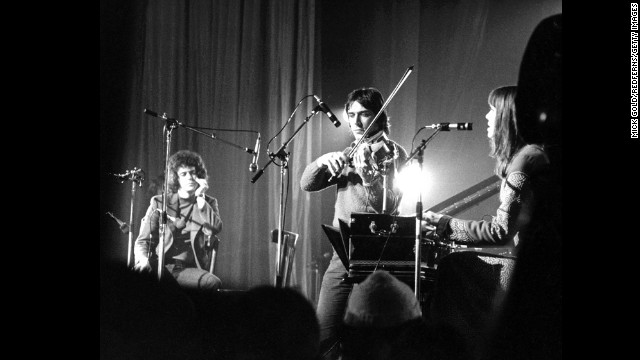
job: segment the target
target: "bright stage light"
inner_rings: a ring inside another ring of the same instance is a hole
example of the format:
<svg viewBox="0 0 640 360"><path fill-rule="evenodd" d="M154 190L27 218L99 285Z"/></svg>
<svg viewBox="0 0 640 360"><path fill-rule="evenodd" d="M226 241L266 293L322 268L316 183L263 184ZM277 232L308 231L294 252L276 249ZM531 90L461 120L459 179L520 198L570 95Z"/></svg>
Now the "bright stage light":
<svg viewBox="0 0 640 360"><path fill-rule="evenodd" d="M412 162L401 170L398 174L395 185L396 188L403 192L403 201L408 200L417 200L421 191L423 196L430 190L432 183L430 174L425 168L424 164L421 172L418 163Z"/></svg>

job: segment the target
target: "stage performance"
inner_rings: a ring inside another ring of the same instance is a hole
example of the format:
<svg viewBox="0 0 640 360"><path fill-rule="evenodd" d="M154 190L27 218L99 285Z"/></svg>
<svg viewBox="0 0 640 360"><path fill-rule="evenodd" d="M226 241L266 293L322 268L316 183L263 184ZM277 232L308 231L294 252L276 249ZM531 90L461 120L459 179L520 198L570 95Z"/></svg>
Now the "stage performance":
<svg viewBox="0 0 640 360"><path fill-rule="evenodd" d="M100 157L99 261L100 359L287 360L419 360L561 359L565 348L562 329L563 215L562 57L562 0L542 0L536 3L461 0L448 4L427 1L293 0L244 2L211 0L196 2L101 0Z"/></svg>

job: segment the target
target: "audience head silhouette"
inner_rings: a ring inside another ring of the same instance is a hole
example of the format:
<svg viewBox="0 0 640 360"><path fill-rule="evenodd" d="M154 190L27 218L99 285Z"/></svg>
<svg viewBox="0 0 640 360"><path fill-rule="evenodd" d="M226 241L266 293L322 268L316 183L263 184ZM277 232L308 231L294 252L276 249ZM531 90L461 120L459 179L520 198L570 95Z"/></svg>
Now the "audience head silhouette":
<svg viewBox="0 0 640 360"><path fill-rule="evenodd" d="M129 359L133 360L150 359L172 360L176 359L193 358L199 353L195 340L197 333L194 325L197 315L194 303L175 283L158 281L154 274L134 272L123 265L109 263L101 266L100 283L101 300L100 305L100 325L101 359Z"/></svg>
<svg viewBox="0 0 640 360"><path fill-rule="evenodd" d="M349 298L341 332L342 352L342 360L367 359L415 359L422 358L423 351L424 325L420 305L410 287L385 271L376 271L371 274L361 283L355 286Z"/></svg>
<svg viewBox="0 0 640 360"><path fill-rule="evenodd" d="M355 286L349 299L344 320L345 325L356 327L386 328L400 325L408 321L421 318L422 314L419 303L410 287L386 271L376 271L371 274L361 283Z"/></svg>
<svg viewBox="0 0 640 360"><path fill-rule="evenodd" d="M235 330L230 358L237 360L277 360L281 359L300 360L313 360L318 358L319 352L319 327L314 308L308 300L296 290L291 288L279 288L264 285L250 289L238 300L236 313Z"/></svg>

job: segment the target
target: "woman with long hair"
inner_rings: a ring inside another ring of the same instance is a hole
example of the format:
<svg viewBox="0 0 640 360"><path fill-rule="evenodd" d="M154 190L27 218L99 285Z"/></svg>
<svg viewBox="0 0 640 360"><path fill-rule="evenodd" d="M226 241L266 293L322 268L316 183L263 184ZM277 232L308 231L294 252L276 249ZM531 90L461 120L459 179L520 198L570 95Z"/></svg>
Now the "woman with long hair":
<svg viewBox="0 0 640 360"><path fill-rule="evenodd" d="M507 245L512 243L517 246L519 237L528 229L536 198L533 185L540 181L545 181L544 177L549 161L542 144L530 141L523 135L523 130L526 126L516 116L515 100L517 90L516 86L503 86L492 90L488 98L490 110L486 115L488 123L487 133L491 148L490 156L496 159L495 172L502 180L500 190L500 205L491 221L461 220L450 216L427 211L423 215L426 225L435 226L435 238L462 244L484 244Z"/></svg>

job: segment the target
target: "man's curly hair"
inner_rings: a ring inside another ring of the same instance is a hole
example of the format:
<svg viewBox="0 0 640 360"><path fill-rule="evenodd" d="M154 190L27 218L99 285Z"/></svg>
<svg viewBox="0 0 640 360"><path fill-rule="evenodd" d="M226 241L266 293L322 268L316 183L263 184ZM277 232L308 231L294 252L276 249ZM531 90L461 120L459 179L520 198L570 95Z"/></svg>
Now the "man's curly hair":
<svg viewBox="0 0 640 360"><path fill-rule="evenodd" d="M178 176L177 172L180 167L191 166L195 166L196 176L199 178L204 179L208 179L207 171L202 158L199 154L188 150L180 150L172 155L169 159L169 164L168 164L170 176L169 175L168 183L169 189L174 193L178 191L180 185L179 184Z"/></svg>

